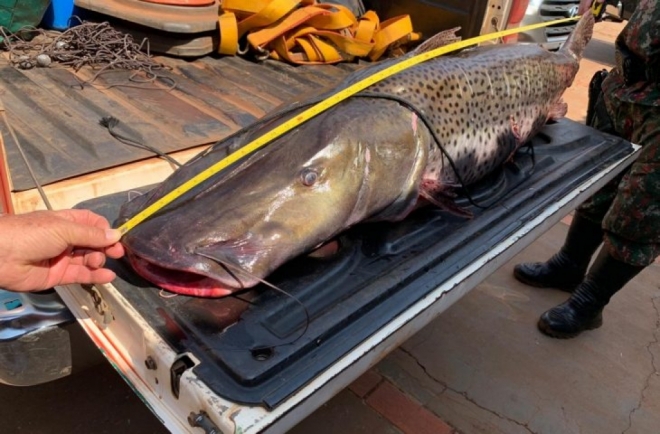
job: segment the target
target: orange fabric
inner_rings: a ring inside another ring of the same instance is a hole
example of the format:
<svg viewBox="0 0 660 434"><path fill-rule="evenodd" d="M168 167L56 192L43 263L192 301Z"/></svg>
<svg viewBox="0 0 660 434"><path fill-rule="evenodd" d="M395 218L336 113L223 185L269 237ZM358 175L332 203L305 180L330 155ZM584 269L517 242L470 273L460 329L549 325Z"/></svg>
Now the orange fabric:
<svg viewBox="0 0 660 434"><path fill-rule="evenodd" d="M236 18L233 13L225 13L220 15L218 21L220 32L220 37L218 51L220 54L235 55L238 48L238 28Z"/></svg>
<svg viewBox="0 0 660 434"><path fill-rule="evenodd" d="M350 10L341 5L325 4L319 4L315 6L324 9L328 12L324 15L311 18L307 23L307 25L321 29L328 30L339 30L352 27L357 24L357 20Z"/></svg>
<svg viewBox="0 0 660 434"><path fill-rule="evenodd" d="M179 6L190 6L194 7L201 6L208 6L214 4L215 0L139 0L144 2L151 3L170 5Z"/></svg>
<svg viewBox="0 0 660 434"><path fill-rule="evenodd" d="M367 11L360 19L355 33L355 39L365 42L370 42L378 27L379 23L379 19L375 12L371 11Z"/></svg>
<svg viewBox="0 0 660 434"><path fill-rule="evenodd" d="M419 36L413 34L412 23L408 15L404 15L393 18L381 23L379 31L374 36L375 43L372 51L369 55L371 60L377 60L385 51L387 47L407 37L419 39Z"/></svg>
<svg viewBox="0 0 660 434"><path fill-rule="evenodd" d="M268 26L276 22L287 15L297 7L300 2L296 0L273 0L257 13L239 22L238 25L239 38L247 32L256 28Z"/></svg>
<svg viewBox="0 0 660 434"><path fill-rule="evenodd" d="M256 31L248 35L248 42L254 47L262 47L281 35L298 27L312 18L319 15L328 13L323 9L310 6L295 11L281 21L275 26L271 26L264 29Z"/></svg>
<svg viewBox="0 0 660 434"><path fill-rule="evenodd" d="M221 0L221 8L228 11L232 11L234 13L238 16L243 16L243 17L258 13L260 11L265 7L266 7L271 0L255 0L251 1L239 0Z"/></svg>
<svg viewBox="0 0 660 434"><path fill-rule="evenodd" d="M221 0L220 30L220 42L218 50L221 54L235 54L238 50L239 40L246 35L246 39L250 48L265 56L275 59L283 59L296 64L336 63L356 57L369 57L372 61L380 58L390 46L420 39L419 35L413 32L410 17L406 15L394 18L381 23L376 13L370 10L358 20L349 9L341 5L326 3L319 3L314 0Z"/></svg>

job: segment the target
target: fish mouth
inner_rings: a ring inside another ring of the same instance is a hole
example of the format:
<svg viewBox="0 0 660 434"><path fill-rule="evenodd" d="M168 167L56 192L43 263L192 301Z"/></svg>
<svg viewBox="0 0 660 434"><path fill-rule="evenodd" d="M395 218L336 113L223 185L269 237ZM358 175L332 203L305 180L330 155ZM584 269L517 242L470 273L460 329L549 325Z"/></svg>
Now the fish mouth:
<svg viewBox="0 0 660 434"><path fill-rule="evenodd" d="M129 252L127 257L134 271L143 278L166 290L177 294L210 298L217 298L227 296L244 288L231 287L217 279L195 271L182 270L177 268L169 268Z"/></svg>
<svg viewBox="0 0 660 434"><path fill-rule="evenodd" d="M228 296L235 292L250 288L262 280L251 275L236 277L243 274L239 267L233 266L226 268L226 275L213 272L205 273L196 269L187 268L181 265L177 266L168 266L159 263L155 260L139 254L129 248L127 251L126 256L133 270L141 277L161 288L177 294L207 298L218 298ZM338 239L333 239L319 245L307 255L316 259L329 259L335 256L342 247ZM198 249L196 261L209 260L216 264L221 263L211 255L204 254L203 249ZM230 285L226 280L234 281L237 285ZM230 262L222 261L225 266L229 266Z"/></svg>

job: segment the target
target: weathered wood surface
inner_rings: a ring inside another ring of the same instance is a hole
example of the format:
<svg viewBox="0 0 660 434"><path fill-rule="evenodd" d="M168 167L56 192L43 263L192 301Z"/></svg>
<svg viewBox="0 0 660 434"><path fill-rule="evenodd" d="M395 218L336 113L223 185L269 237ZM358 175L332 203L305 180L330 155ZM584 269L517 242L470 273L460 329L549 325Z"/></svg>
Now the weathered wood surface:
<svg viewBox="0 0 660 434"><path fill-rule="evenodd" d="M177 157L185 161L200 150L249 124L288 100L331 86L341 80L356 65L295 67L274 61L256 63L237 57L207 57L191 61L163 57L158 59L170 67L160 79L146 85L128 82L131 71L120 71L103 74L92 84L81 88L78 82L93 77L96 71L84 69L76 73L69 69L58 67L23 70L13 69L5 59L0 65L0 95L11 123L38 179L57 208L68 207L91 197L159 182L173 171L171 164L153 157L153 153L123 144L114 138L98 123L102 117L113 116L120 120L118 131L166 153L181 153ZM0 122L0 131L4 138L4 149L10 177L12 198L17 213L43 208L32 179L4 122ZM176 80L176 87L169 90L169 79Z"/></svg>

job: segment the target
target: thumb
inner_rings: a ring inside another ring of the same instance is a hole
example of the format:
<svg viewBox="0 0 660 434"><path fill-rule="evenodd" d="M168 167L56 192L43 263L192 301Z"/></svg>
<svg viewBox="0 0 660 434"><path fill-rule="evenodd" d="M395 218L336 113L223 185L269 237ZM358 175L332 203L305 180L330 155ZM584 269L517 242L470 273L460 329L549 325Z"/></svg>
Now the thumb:
<svg viewBox="0 0 660 434"><path fill-rule="evenodd" d="M110 246L118 242L121 237L121 232L116 229L106 229L95 226L84 225L73 222L63 221L59 235L70 245L78 247L97 248L101 248Z"/></svg>

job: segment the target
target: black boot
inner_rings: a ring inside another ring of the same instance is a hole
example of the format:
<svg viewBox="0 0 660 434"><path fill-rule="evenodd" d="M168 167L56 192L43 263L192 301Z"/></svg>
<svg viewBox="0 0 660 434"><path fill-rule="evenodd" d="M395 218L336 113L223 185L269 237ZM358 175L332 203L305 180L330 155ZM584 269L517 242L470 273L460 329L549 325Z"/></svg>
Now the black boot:
<svg viewBox="0 0 660 434"><path fill-rule="evenodd" d="M644 267L630 265L613 258L604 246L599 254L586 277L571 295L568 300L542 314L538 322L538 327L540 331L549 336L557 338L573 338L583 331L597 328L602 325L602 310L609 302L611 297L631 279L639 273Z"/></svg>
<svg viewBox="0 0 660 434"><path fill-rule="evenodd" d="M584 277L592 256L602 242L603 236L602 226L582 217L576 212L571 224L563 247L545 263L524 263L514 266L514 278L528 285L545 288L555 288L570 292L581 282Z"/></svg>

